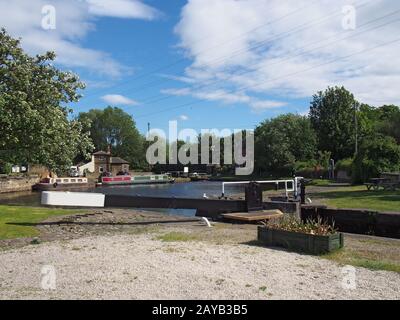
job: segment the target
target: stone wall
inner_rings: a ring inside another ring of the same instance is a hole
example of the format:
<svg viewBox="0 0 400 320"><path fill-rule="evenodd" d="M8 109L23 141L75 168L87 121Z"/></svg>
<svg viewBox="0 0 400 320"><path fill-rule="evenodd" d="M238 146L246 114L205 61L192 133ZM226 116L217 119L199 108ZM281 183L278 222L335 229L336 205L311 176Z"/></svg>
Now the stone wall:
<svg viewBox="0 0 400 320"><path fill-rule="evenodd" d="M0 177L0 193L16 192L21 191L30 191L33 185L39 182L40 178L36 175L31 175L33 176L6 176Z"/></svg>

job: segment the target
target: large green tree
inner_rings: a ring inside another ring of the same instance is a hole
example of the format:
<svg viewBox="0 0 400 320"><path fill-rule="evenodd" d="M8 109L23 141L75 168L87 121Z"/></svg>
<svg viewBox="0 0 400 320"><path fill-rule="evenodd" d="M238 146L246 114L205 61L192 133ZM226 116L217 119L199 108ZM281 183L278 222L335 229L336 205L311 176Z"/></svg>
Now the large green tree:
<svg viewBox="0 0 400 320"><path fill-rule="evenodd" d="M392 137L385 136L377 134L362 141L359 151L356 156L353 163L353 178L354 182L364 182L370 180L368 179L379 177L382 172L396 172L400 170L400 147Z"/></svg>
<svg viewBox="0 0 400 320"><path fill-rule="evenodd" d="M80 97L77 91L84 88L84 84L80 82L77 76L69 72L62 72L51 64L55 58L55 54L50 52L32 57L25 53L20 45L20 41L9 36L3 28L0 33L0 158L3 162L16 163L24 162L44 165L55 171L59 171L72 164L74 158L79 153L86 157L92 146L88 133L84 132L82 123L76 120L69 121L69 114L73 111L68 107L69 103L78 101Z"/></svg>
<svg viewBox="0 0 400 320"><path fill-rule="evenodd" d="M378 117L377 127L377 131L385 135L389 136L393 138L400 144L400 109L398 106L390 105L386 105L377 109Z"/></svg>
<svg viewBox="0 0 400 320"><path fill-rule="evenodd" d="M311 103L309 116L313 127L317 133L319 150L331 152L333 159L338 160L350 157L355 154L355 142L356 132L362 135L363 129L363 122L356 122L356 116L359 117L358 104L353 95L343 87L330 87L324 92L319 92L314 96Z"/></svg>
<svg viewBox="0 0 400 320"><path fill-rule="evenodd" d="M93 109L86 113L80 113L78 119L83 122L90 123L89 128L93 142L97 151L102 150L106 151L110 147L113 155L121 157L128 161L135 168L142 168L145 164L145 139L137 130L135 122L131 116L120 108L109 106L103 110Z"/></svg>
<svg viewBox="0 0 400 320"><path fill-rule="evenodd" d="M284 168L293 168L295 161L307 161L313 159L316 154L316 136L314 131L308 118L300 115L292 114L285 114L273 119L265 121L258 126L255 131L255 160L256 168L260 171L272 172Z"/></svg>

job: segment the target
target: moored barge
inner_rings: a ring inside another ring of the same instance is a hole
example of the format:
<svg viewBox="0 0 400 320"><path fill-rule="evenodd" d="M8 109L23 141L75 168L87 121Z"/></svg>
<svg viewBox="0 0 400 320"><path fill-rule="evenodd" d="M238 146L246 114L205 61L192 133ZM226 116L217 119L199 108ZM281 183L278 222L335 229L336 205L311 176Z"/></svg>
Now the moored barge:
<svg viewBox="0 0 400 320"><path fill-rule="evenodd" d="M48 191L69 190L81 188L88 188L89 186L88 179L83 177L59 177L55 178L47 178L43 179L32 187L32 190L37 191Z"/></svg>
<svg viewBox="0 0 400 320"><path fill-rule="evenodd" d="M123 176L109 177L101 177L101 186L127 185L131 185L150 184L164 184L173 183L176 181L167 175L153 175L137 176L133 176L121 175Z"/></svg>

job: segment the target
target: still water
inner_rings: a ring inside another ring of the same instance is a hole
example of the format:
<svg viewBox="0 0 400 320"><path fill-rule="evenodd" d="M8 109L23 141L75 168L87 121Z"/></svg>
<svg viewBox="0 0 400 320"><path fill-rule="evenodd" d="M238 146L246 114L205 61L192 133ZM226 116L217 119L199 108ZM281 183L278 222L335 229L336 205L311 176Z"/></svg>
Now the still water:
<svg viewBox="0 0 400 320"><path fill-rule="evenodd" d="M79 189L79 192L89 192L102 193L108 195L132 195L137 196L160 197L198 198L202 198L205 194L208 196L220 196L222 191L222 182L217 182L206 181L202 182L196 182L180 183L160 185L142 185L124 186L102 187L83 191ZM40 192L21 192L23 193L0 194L0 204L24 205L35 206L40 206ZM169 214L175 214L187 216L193 216L196 212L192 210L156 209L152 210ZM244 188L243 184L225 187L226 195L242 192Z"/></svg>

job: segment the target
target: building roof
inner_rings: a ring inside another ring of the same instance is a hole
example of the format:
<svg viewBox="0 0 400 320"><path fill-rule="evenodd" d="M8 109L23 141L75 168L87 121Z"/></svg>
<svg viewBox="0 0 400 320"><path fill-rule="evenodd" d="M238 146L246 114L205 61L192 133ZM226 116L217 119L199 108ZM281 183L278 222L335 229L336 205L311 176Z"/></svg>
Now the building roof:
<svg viewBox="0 0 400 320"><path fill-rule="evenodd" d="M119 157L111 157L111 164L129 164L129 162Z"/></svg>
<svg viewBox="0 0 400 320"><path fill-rule="evenodd" d="M93 154L94 155L109 155L109 153L103 151L99 151Z"/></svg>

